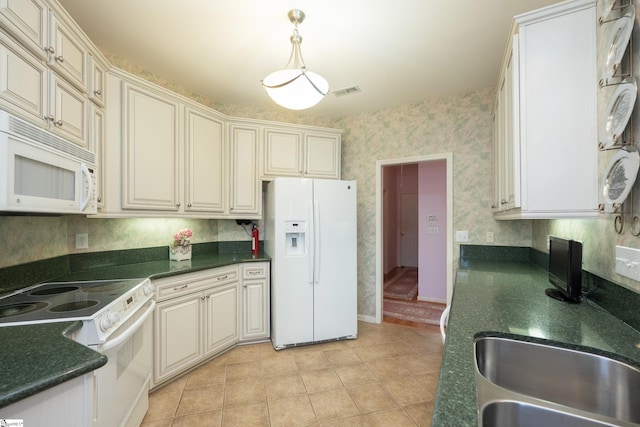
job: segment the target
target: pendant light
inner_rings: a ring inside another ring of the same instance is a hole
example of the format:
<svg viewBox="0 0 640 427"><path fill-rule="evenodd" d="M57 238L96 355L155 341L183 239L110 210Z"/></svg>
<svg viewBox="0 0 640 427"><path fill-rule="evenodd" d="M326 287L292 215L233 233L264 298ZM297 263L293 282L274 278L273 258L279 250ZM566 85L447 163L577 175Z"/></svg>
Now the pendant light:
<svg viewBox="0 0 640 427"><path fill-rule="evenodd" d="M276 71L266 76L261 82L267 93L276 103L288 109L295 110L301 110L309 108L319 103L328 92L329 84L322 76L307 70L306 66L302 57L300 45L303 40L298 31L298 26L305 18L305 13L298 9L294 9L288 12L289 20L296 26L290 39L292 46L290 57L285 69Z"/></svg>

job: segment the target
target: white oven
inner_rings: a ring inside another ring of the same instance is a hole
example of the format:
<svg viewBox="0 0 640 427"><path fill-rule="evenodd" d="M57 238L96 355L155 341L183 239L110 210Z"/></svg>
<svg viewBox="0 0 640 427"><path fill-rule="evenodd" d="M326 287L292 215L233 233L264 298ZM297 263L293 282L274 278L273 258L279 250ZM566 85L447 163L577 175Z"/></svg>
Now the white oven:
<svg viewBox="0 0 640 427"><path fill-rule="evenodd" d="M51 282L24 289L6 297L0 298L0 327L75 320L82 321L83 326L68 337L105 355L108 360L106 364L93 372L93 386L85 406L73 409L93 420L87 427L110 427L139 426L148 408L148 395L152 372L152 317L156 304L153 298L155 287L148 279L123 279L115 280L76 282ZM30 413L25 419L33 419Z"/></svg>
<svg viewBox="0 0 640 427"><path fill-rule="evenodd" d="M155 306L154 300L149 300L137 313L119 327L103 344L91 347L108 357L108 361L106 365L95 371L95 419L94 426L98 427L131 426L139 426L148 408L148 394L152 371L152 316Z"/></svg>

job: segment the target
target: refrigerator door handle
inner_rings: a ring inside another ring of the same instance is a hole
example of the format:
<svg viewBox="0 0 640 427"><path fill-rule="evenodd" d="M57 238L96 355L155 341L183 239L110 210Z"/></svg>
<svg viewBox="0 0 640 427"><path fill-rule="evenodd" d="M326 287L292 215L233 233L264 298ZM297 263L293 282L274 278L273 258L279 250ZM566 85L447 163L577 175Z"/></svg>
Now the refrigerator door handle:
<svg viewBox="0 0 640 427"><path fill-rule="evenodd" d="M316 284L319 283L320 277L319 278L320 268L320 220L319 205L317 201L314 201L314 206L315 210L314 215L314 263L314 281Z"/></svg>
<svg viewBox="0 0 640 427"><path fill-rule="evenodd" d="M315 257L314 248L313 241L316 237L312 234L311 238L307 238L307 244L309 247L310 253L308 257L307 256L308 262L308 283L314 285L314 255ZM308 207L308 216L309 220L313 221L313 201L310 201ZM309 226L309 234L311 234L311 230Z"/></svg>

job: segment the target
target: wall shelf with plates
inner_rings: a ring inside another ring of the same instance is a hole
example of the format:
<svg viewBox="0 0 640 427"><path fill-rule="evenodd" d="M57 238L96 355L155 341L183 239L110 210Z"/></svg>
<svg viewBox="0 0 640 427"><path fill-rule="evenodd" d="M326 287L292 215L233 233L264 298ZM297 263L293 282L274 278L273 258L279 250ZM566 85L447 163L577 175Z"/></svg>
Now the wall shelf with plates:
<svg viewBox="0 0 640 427"><path fill-rule="evenodd" d="M601 187L601 202L599 206L600 214L614 214L614 229L619 234L623 233L627 217L630 224L631 233L636 236L640 236L640 216L634 212L633 190L640 164L640 155L634 144L634 127L633 112L637 97L638 87L634 74L633 45L632 35L636 17L635 8L631 1L615 0L605 1L601 4L605 7L598 21L599 28L598 65L600 97L598 119L598 147L601 152L612 150L617 150L610 156L609 163L604 171Z"/></svg>

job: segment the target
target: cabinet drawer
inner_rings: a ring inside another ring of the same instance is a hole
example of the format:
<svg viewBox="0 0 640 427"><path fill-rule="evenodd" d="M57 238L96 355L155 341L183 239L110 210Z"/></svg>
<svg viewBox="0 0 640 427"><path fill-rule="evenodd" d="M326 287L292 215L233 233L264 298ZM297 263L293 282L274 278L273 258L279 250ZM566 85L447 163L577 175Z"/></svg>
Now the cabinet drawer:
<svg viewBox="0 0 640 427"><path fill-rule="evenodd" d="M267 263L249 263L242 266L242 280L250 279L261 278L266 278L268 274L268 270L269 264Z"/></svg>
<svg viewBox="0 0 640 427"><path fill-rule="evenodd" d="M184 274L167 278L152 280L156 287L156 301L162 301L204 289L233 282L238 280L238 268L235 266L230 268L228 267Z"/></svg>

